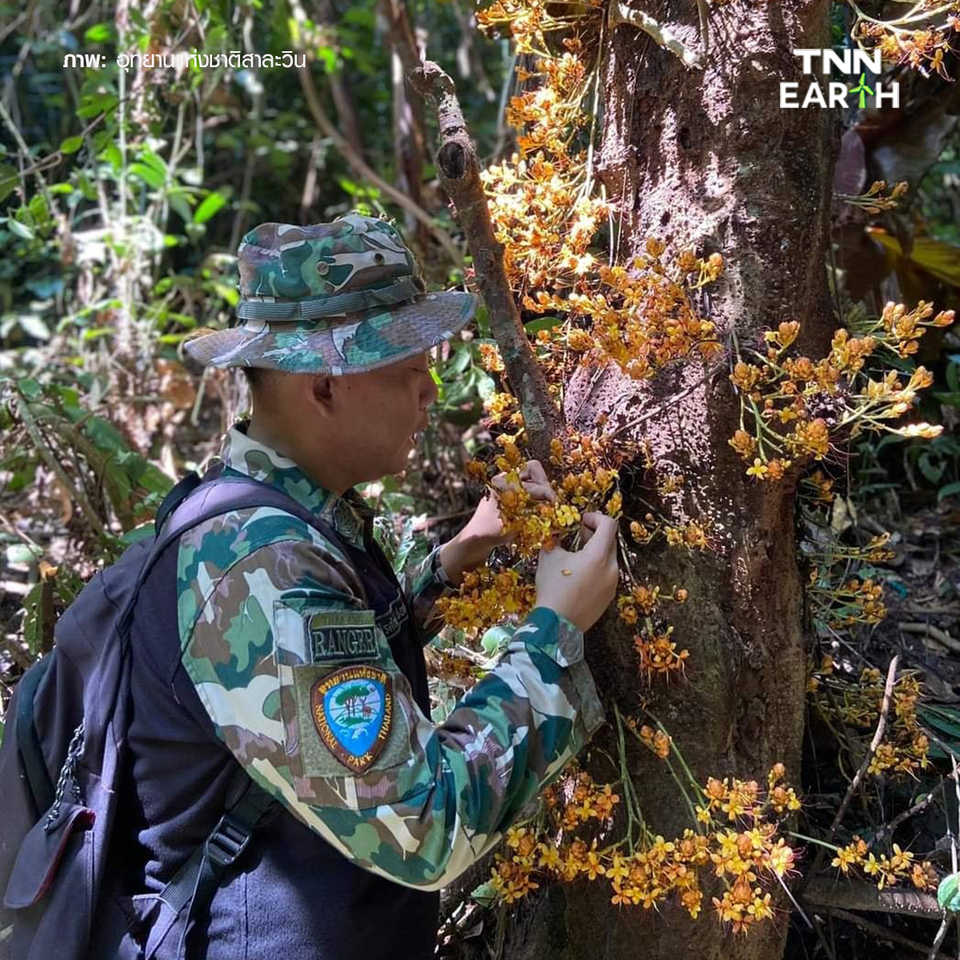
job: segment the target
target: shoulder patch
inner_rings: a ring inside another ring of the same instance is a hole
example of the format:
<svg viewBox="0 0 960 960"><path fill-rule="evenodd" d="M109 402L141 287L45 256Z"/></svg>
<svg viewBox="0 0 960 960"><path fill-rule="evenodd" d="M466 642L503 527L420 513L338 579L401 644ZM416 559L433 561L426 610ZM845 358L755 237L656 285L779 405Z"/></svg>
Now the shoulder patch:
<svg viewBox="0 0 960 960"><path fill-rule="evenodd" d="M379 647L377 639L375 614L373 610L328 610L314 613L305 618L308 637L308 646L311 662L315 664L362 659L378 659Z"/></svg>
<svg viewBox="0 0 960 960"><path fill-rule="evenodd" d="M393 695L390 675L382 668L360 664L339 669L327 675L313 685L310 698L311 715L322 742L335 757L354 773L363 773L374 763L386 744L393 721Z"/></svg>

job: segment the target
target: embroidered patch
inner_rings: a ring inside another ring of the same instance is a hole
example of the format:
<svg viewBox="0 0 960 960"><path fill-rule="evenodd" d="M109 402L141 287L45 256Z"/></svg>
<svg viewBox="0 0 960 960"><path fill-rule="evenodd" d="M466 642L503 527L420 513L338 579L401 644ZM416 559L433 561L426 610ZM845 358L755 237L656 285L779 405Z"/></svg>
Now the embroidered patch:
<svg viewBox="0 0 960 960"><path fill-rule="evenodd" d="M374 610L356 611L324 611L313 614L308 621L308 632L311 663L321 663L335 661L377 658L379 654Z"/></svg>
<svg viewBox="0 0 960 960"><path fill-rule="evenodd" d="M393 717L393 702L391 678L387 672L377 667L361 664L336 670L314 684L311 692L310 707L315 726L323 743L337 759L354 772L361 773L367 770L381 753L388 739Z"/></svg>
<svg viewBox="0 0 960 960"><path fill-rule="evenodd" d="M398 594L390 604L386 611L377 618L377 623L387 639L391 639L399 633L408 617L406 607L402 595Z"/></svg>

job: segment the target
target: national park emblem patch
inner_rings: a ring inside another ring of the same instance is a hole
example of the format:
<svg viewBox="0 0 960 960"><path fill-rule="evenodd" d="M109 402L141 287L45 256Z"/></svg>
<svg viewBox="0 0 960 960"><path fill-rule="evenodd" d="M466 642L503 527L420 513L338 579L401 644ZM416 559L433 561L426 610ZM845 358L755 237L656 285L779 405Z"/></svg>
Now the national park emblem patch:
<svg viewBox="0 0 960 960"><path fill-rule="evenodd" d="M362 773L372 765L386 744L392 724L393 708L391 677L386 671L377 667L361 664L338 669L315 683L311 692L311 713L318 732L325 746L347 767L355 773Z"/></svg>

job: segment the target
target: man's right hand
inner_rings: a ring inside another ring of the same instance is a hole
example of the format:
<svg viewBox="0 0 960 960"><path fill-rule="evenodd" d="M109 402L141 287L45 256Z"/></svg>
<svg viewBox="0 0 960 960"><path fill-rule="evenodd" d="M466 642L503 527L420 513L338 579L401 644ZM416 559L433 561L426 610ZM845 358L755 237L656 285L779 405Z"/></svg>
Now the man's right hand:
<svg viewBox="0 0 960 960"><path fill-rule="evenodd" d="M536 578L537 597L535 605L547 607L564 616L584 632L598 620L615 597L618 583L617 521L599 512L583 514L581 532L585 545L574 553L558 547L551 550L541 550Z"/></svg>

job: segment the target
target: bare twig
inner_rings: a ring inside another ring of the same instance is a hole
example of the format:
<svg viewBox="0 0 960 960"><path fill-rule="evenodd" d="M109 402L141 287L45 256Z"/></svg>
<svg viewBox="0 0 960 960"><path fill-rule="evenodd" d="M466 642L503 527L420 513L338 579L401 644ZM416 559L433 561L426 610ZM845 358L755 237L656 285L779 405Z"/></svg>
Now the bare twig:
<svg viewBox="0 0 960 960"><path fill-rule="evenodd" d="M722 366L718 366L708 372L701 378L671 397L667 401L631 420L616 429L607 436L614 437L634 427L647 420L659 415L702 386L716 378L723 370Z"/></svg>
<svg viewBox="0 0 960 960"><path fill-rule="evenodd" d="M824 841L827 843L831 842L853 796L870 763L873 756L882 739L890 706L899 658L899 654L894 656L889 665L877 727L870 745L848 788ZM827 847L820 846L808 877L813 877L821 866Z"/></svg>
<svg viewBox="0 0 960 960"><path fill-rule="evenodd" d="M904 633L913 633L928 636L946 648L954 652L960 652L960 641L953 637L945 631L931 624L920 622L899 622L897 625L899 630Z"/></svg>
<svg viewBox="0 0 960 960"><path fill-rule="evenodd" d="M837 918L852 923L877 937L906 947L926 955L929 948L925 945L911 939L889 928L865 919L849 911L836 908L829 911ZM929 960L951 960L947 956L941 953L937 953Z"/></svg>
<svg viewBox="0 0 960 960"><path fill-rule="evenodd" d="M411 214L426 227L439 243L457 268L463 269L463 258L448 234L436 224L431 216L408 197L377 175L352 148L346 138L341 135L324 111L308 64L299 68L300 83L311 114L325 136L332 140L345 159L361 178L366 180L403 209Z"/></svg>
<svg viewBox="0 0 960 960"><path fill-rule="evenodd" d="M947 915L942 921L930 950L928 954L928 960L935 960L936 957L942 956L939 952L939 948L943 941L949 928L952 919Z"/></svg>
<svg viewBox="0 0 960 960"><path fill-rule="evenodd" d="M648 14L641 10L629 7L626 3L619 2L609 5L608 26L613 27L623 24L628 24L645 32L660 46L677 56L686 67L702 69L703 65L700 55L687 47L666 27ZM705 22L701 16L701 28L704 32L704 54L708 45L708 39L705 29Z"/></svg>
<svg viewBox="0 0 960 960"><path fill-rule="evenodd" d="M75 487L66 472L50 450L45 441L27 404L23 400L18 398L17 403L18 412L39 455L73 499L81 508L87 521L97 534L102 537L106 535L105 527L100 517L94 509L82 487Z"/></svg>
<svg viewBox="0 0 960 960"><path fill-rule="evenodd" d="M922 812L929 806L946 785L947 779L942 779L924 798L900 813L878 831L868 845L868 849L874 847L887 837L892 836L898 827L909 818Z"/></svg>
<svg viewBox="0 0 960 960"><path fill-rule="evenodd" d="M549 442L558 433L559 413L548 391L544 372L537 362L522 325L518 309L505 272L502 246L495 237L479 172L480 168L457 97L453 81L437 64L427 61L410 75L411 84L437 109L440 140L437 165L443 187L455 205L458 219L465 233L473 259L477 285L489 311L490 326L499 346L510 383L519 401L532 454L546 464L549 460Z"/></svg>

